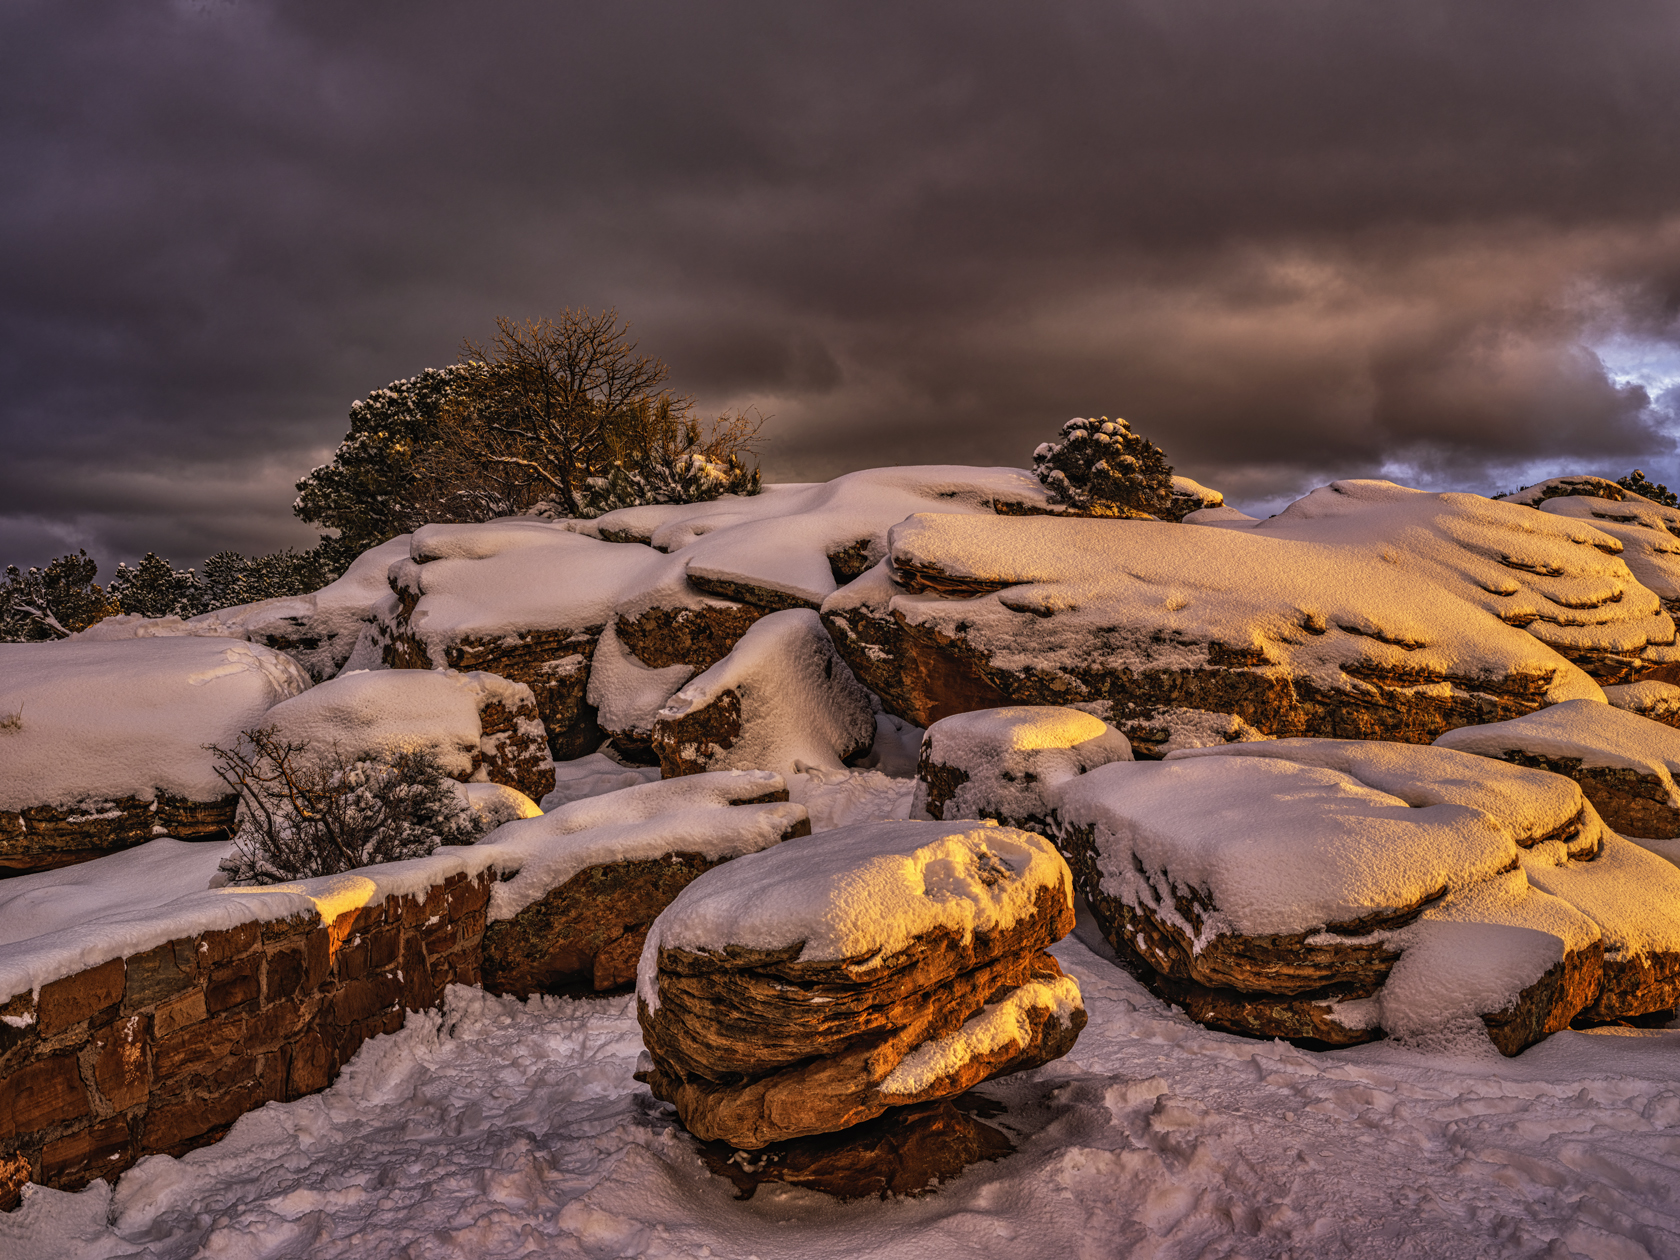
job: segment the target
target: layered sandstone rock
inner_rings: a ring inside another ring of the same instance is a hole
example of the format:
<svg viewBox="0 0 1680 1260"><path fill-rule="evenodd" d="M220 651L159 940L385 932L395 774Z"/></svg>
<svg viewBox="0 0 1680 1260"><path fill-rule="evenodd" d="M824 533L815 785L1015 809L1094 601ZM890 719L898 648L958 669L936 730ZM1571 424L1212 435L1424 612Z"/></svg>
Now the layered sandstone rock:
<svg viewBox="0 0 1680 1260"><path fill-rule="evenodd" d="M1210 1027L1319 1045L1346 1045L1388 1034L1422 1038L1473 1023L1502 1051L1512 1055L1590 1010L1605 983L1608 935L1594 916L1521 868L1543 868L1603 890L1610 867L1594 869L1603 845L1614 842L1575 782L1542 772L1487 763L1449 750L1353 741L1286 740L1178 752L1162 763L1123 763L1100 768L1061 787L1055 803L1061 841L1101 928L1125 961L1161 994Z"/></svg>
<svg viewBox="0 0 1680 1260"><path fill-rule="evenodd" d="M834 831L748 856L694 881L653 925L638 970L638 1012L650 1057L638 1074L699 1138L753 1151L775 1141L850 1128L896 1107L960 1094L983 1079L1035 1066L1067 1052L1085 1021L1077 987L1044 949L1072 928L1072 884L1066 865L1045 839L1005 827L910 822L873 824Z"/></svg>
<svg viewBox="0 0 1680 1260"><path fill-rule="evenodd" d="M1132 759L1127 739L1099 718L1078 710L1046 706L1023 706L979 711L947 717L928 728L922 739L911 817L935 819L986 818L1046 835L1051 827L1048 793L1065 781L1111 761Z"/></svg>
<svg viewBox="0 0 1680 1260"><path fill-rule="evenodd" d="M1576 780L1609 827L1625 836L1660 839L1680 838L1680 794L1673 777L1680 768L1680 733L1668 726L1608 705L1578 701L1554 706L1519 719L1449 732L1437 741L1440 746L1545 770Z"/></svg>
<svg viewBox="0 0 1680 1260"><path fill-rule="evenodd" d="M1506 501L1525 504L1548 514L1581 521L1621 542L1623 559L1639 582L1657 595L1671 614L1680 609L1680 511L1660 505L1605 479L1590 477L1559 477L1503 497Z"/></svg>
<svg viewBox="0 0 1680 1260"><path fill-rule="evenodd" d="M390 578L395 594L376 610L386 664L398 668L482 670L530 687L554 757L564 761L593 752L602 740L594 707L587 699L590 661L602 633L624 598L683 583L679 564L643 545L609 543L573 532L566 522L513 518L476 525L426 526L411 536L410 558L391 565Z"/></svg>
<svg viewBox="0 0 1680 1260"><path fill-rule="evenodd" d="M561 806L540 817L508 824L479 844L519 871L496 888L483 951L484 985L492 991L520 996L609 991L631 983L648 929L674 898L698 876L732 859L811 832L805 807L789 804L782 777L764 772L725 772L637 786Z"/></svg>
<svg viewBox="0 0 1680 1260"><path fill-rule="evenodd" d="M435 757L446 774L463 781L475 779L509 786L536 800L553 788L554 770L534 697L527 686L483 672L416 670L380 670L353 673L317 686L272 708L262 720L284 741L301 745L306 751L335 749L347 758L383 758L404 750L425 749Z"/></svg>
<svg viewBox="0 0 1680 1260"><path fill-rule="evenodd" d="M651 744L667 777L728 768L765 768L792 774L798 764L834 769L870 748L877 730L870 700L834 647L817 614L805 608L768 614L751 626L728 656L675 693L654 718Z"/></svg>
<svg viewBox="0 0 1680 1260"><path fill-rule="evenodd" d="M1680 727L1680 685L1653 679L1629 684L1607 686L1603 688L1607 700L1611 706L1672 727Z"/></svg>
<svg viewBox="0 0 1680 1260"><path fill-rule="evenodd" d="M919 515L891 530L890 560L825 601L824 618L851 667L891 711L923 726L949 714L1010 703L1077 704L1101 713L1141 744L1161 749L1175 738L1165 715L1200 710L1272 736L1330 735L1423 743L1456 726L1497 721L1569 698L1600 698L1595 682L1622 683L1660 671L1676 657L1673 621L1620 559L1621 542L1585 524L1473 496L1424 494L1381 482L1327 486L1265 523L1204 513L1205 523L1184 529L1161 522Z"/></svg>
<svg viewBox="0 0 1680 1260"><path fill-rule="evenodd" d="M0 872L11 874L51 868L85 860L167 833L186 839L225 839L237 802L216 774L211 744L231 745L245 729L260 725L270 707L306 689L310 680L291 659L271 649L220 637L174 637L0 645Z"/></svg>

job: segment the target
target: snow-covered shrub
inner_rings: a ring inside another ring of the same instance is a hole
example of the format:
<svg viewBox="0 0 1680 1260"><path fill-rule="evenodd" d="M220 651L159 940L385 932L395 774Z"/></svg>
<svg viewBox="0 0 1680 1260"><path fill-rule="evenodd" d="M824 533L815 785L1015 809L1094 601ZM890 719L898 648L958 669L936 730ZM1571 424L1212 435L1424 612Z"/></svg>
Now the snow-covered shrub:
<svg viewBox="0 0 1680 1260"><path fill-rule="evenodd" d="M374 864L425 857L441 844L470 844L481 830L458 784L447 778L432 751L405 749L379 760L355 760L336 748L326 753L281 739L274 728L245 731L232 748L211 747L218 763L216 773L240 799L235 849L220 866L234 885L259 885L339 873Z"/></svg>
<svg viewBox="0 0 1680 1260"><path fill-rule="evenodd" d="M702 452L689 452L668 460L657 460L638 469L616 461L605 476L588 479L581 508L583 516L593 517L622 508L649 505L703 502L727 494L752 495L760 492L760 471L746 468L735 454L722 458L709 458Z"/></svg>
<svg viewBox="0 0 1680 1260"><path fill-rule="evenodd" d="M1126 420L1075 418L1064 424L1059 441L1042 443L1034 453L1034 469L1053 501L1093 516L1177 519L1173 512L1173 471L1159 448L1131 430Z"/></svg>
<svg viewBox="0 0 1680 1260"><path fill-rule="evenodd" d="M1616 480L1616 484L1626 490L1666 507L1680 508L1680 498L1664 484L1647 481L1644 470L1636 469L1627 475Z"/></svg>

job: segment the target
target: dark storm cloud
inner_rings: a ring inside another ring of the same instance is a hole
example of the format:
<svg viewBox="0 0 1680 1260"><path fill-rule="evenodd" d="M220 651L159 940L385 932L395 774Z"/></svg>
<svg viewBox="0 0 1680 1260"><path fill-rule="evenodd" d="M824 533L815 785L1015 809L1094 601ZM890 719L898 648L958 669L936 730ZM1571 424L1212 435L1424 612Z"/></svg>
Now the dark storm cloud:
<svg viewBox="0 0 1680 1260"><path fill-rule="evenodd" d="M1187 473L1255 503L1335 475L1391 474L1485 490L1551 471L1671 467L1673 407L1609 378L1591 348L1619 333L1657 344L1680 340L1680 94L1672 68L1680 21L1670 4L1115 3L1018 5L76 4L19 2L0 13L0 412L0 558L34 561L76 544L112 559L155 547L188 562L225 545L257 550L311 538L289 515L290 483L331 450L353 397L453 356L463 335L484 336L494 317L615 304L708 408L754 405L772 416L767 472L804 478L887 461L1020 462L1070 414L1125 414Z"/></svg>

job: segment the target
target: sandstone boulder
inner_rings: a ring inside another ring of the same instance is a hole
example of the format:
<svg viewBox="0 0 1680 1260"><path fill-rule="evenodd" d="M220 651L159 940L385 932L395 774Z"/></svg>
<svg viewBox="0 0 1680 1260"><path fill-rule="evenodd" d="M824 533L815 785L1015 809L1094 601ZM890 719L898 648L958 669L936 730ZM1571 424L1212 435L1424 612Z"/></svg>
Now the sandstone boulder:
<svg viewBox="0 0 1680 1260"><path fill-rule="evenodd" d="M452 670L379 670L352 673L323 683L272 708L262 720L284 740L312 749L335 749L349 758L383 758L405 750L423 749L435 756L446 774L463 781L474 779L505 785L536 799L554 787L554 769L533 695L527 686L480 671L465 674Z"/></svg>
<svg viewBox="0 0 1680 1260"><path fill-rule="evenodd" d="M644 938L655 919L692 880L712 867L811 831L805 807L788 803L784 780L771 773L730 771L634 786L558 807L549 813L503 826L479 842L510 875L493 888L483 952L484 983L491 991L518 995L609 991L633 981Z"/></svg>
<svg viewBox="0 0 1680 1260"><path fill-rule="evenodd" d="M222 637L181 636L0 645L0 874L43 870L89 859L168 833L184 839L226 839L238 803L215 773L215 759L205 744L232 745L241 731L260 724L270 707L308 688L309 678L289 657L268 648Z"/></svg>
<svg viewBox="0 0 1680 1260"><path fill-rule="evenodd" d="M1131 759L1131 748L1125 737L1098 718L1078 710L1048 706L1022 706L969 712L944 718L928 728L922 739L911 817L935 819L984 818L1047 835L1052 809L1046 796L1060 784L1099 765Z"/></svg>
<svg viewBox="0 0 1680 1260"><path fill-rule="evenodd" d="M1449 750L1353 741L1284 740L1177 752L1161 763L1122 763L1101 768L1062 786L1054 801L1061 840L1099 924L1124 961L1166 998L1211 1027L1317 1045L1346 1045L1388 1034L1422 1039L1477 1027L1508 1055L1566 1026L1593 1003L1603 982L1607 935L1592 916L1522 870L1539 866L1588 880L1609 834L1572 780L1513 766L1499 774Z"/></svg>
<svg viewBox="0 0 1680 1260"><path fill-rule="evenodd" d="M1680 794L1673 776L1680 767L1680 730L1611 706L1583 700L1554 706L1518 719L1448 732L1437 741L1439 746L1545 770L1574 779L1609 827L1622 835L1663 840L1680 837Z"/></svg>
<svg viewBox="0 0 1680 1260"><path fill-rule="evenodd" d="M728 657L680 689L655 716L651 742L667 777L727 768L764 768L792 774L800 764L838 769L846 759L869 751L877 730L870 699L836 651L817 614L807 609L792 609L767 615L753 624Z"/></svg>
<svg viewBox="0 0 1680 1260"><path fill-rule="evenodd" d="M1606 479L1586 477L1554 478L1503 498L1507 501L1526 504L1548 514L1584 522L1622 543L1622 558L1639 582L1658 596L1671 614L1680 609L1680 511L1653 502Z"/></svg>
<svg viewBox="0 0 1680 1260"><path fill-rule="evenodd" d="M1680 727L1680 685L1652 679L1635 683L1607 686L1603 688L1607 700L1611 706L1672 727Z"/></svg>
<svg viewBox="0 0 1680 1260"><path fill-rule="evenodd" d="M1085 1020L1076 985L1044 950L1073 927L1072 884L1066 865L1043 837L994 825L900 822L839 829L739 859L693 882L652 926L637 970L638 1013L649 1054L638 1074L698 1138L753 1151L780 1140L847 1129L893 1108L960 1094L980 1081L1040 1064L1067 1052Z"/></svg>

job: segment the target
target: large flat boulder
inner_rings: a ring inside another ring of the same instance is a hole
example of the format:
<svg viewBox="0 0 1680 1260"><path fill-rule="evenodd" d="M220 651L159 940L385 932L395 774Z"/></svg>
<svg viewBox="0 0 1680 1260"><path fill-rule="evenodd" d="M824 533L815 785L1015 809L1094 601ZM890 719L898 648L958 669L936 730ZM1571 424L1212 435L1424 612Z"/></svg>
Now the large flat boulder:
<svg viewBox="0 0 1680 1260"><path fill-rule="evenodd" d="M483 953L484 984L492 991L525 997L535 992L564 994L609 991L631 983L649 926L680 892L699 875L730 860L811 832L806 809L789 803L783 778L766 772L721 772L634 786L560 806L543 815L506 824L479 841L507 867L519 870L493 889Z"/></svg>
<svg viewBox="0 0 1680 1260"><path fill-rule="evenodd" d="M1044 950L1072 928L1072 883L1065 863L1043 837L993 825L900 822L839 829L739 859L694 881L655 922L637 970L638 1013L650 1057L638 1074L697 1137L749 1150L791 1138L848 1129L896 1107L959 1094L983 1079L1040 1064L1068 1051L1085 1019L1077 988Z"/></svg>
<svg viewBox="0 0 1680 1260"><path fill-rule="evenodd" d="M1560 704L1517 719L1448 732L1436 741L1439 746L1549 771L1575 780L1609 827L1623 835L1661 839L1680 837L1680 794L1673 776L1680 767L1680 731L1616 707L1583 700Z"/></svg>
<svg viewBox="0 0 1680 1260"><path fill-rule="evenodd" d="M1434 496L1388 487L1376 500L1337 494L1361 510L1350 520L1326 516L1295 521L1299 538L1251 522L1229 529L1146 521L917 515L890 531L890 559L827 600L823 616L853 671L895 713L922 726L954 713L1014 703L1091 706L1122 730L1149 726L1156 715L1184 709L1234 716L1262 735L1376 738L1424 744L1453 727L1511 717L1566 699L1603 697L1581 664L1619 653L1613 676L1667 653L1673 624L1612 554L1613 540L1563 520L1535 543L1534 523L1554 518L1470 496ZM1504 546L1509 565L1472 547ZM1529 615L1543 602L1552 621Z"/></svg>
<svg viewBox="0 0 1680 1260"><path fill-rule="evenodd" d="M1063 783L1098 766L1133 758L1128 739L1099 718L1078 710L1053 706L1017 706L952 715L933 724L922 737L911 817L934 819L988 818L1009 826L1050 834L1050 794Z"/></svg>
<svg viewBox="0 0 1680 1260"><path fill-rule="evenodd" d="M1510 832L1481 810L1445 802L1415 806L1341 771L1270 758L1215 756L1110 764L1064 784L1055 801L1062 841L1100 925L1115 947L1140 956L1153 970L1176 980L1249 993L1297 996L1332 990L1341 998L1374 993L1400 954L1391 937L1451 889L1491 877L1516 862L1517 848Z"/></svg>
<svg viewBox="0 0 1680 1260"><path fill-rule="evenodd" d="M231 746L242 731L260 725L272 706L307 689L310 679L289 657L266 647L220 637L177 636L0 645L0 874L34 871L84 861L167 833L185 839L226 839L238 800L216 774L211 744Z"/></svg>
<svg viewBox="0 0 1680 1260"><path fill-rule="evenodd" d="M676 692L654 717L651 742L666 777L730 768L762 768L792 775L800 765L839 770L845 760L867 752L875 739L876 725L870 698L837 653L817 614L809 609L790 609L766 615L751 626L728 656Z"/></svg>

